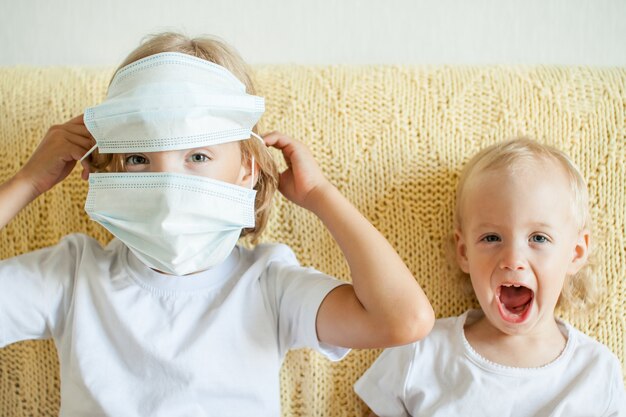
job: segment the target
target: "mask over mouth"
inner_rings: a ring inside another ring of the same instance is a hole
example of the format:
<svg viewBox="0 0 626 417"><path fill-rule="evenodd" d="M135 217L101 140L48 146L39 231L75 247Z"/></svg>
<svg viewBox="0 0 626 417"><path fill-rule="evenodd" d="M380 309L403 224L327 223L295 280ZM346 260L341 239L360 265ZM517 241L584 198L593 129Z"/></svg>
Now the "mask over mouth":
<svg viewBox="0 0 626 417"><path fill-rule="evenodd" d="M97 147L101 153L115 153L148 152L185 149L212 145L250 138L253 128L265 110L264 98L246 94L245 85L224 67L186 54L169 52L152 55L130 64L118 70L110 84L104 103L85 109L84 122L97 144L83 158Z"/></svg>
<svg viewBox="0 0 626 417"><path fill-rule="evenodd" d="M259 137L251 130L264 112L264 98L246 94L244 85L225 68L202 59L179 53L160 53L140 60L121 69L114 75L105 102L85 110L84 121L97 143L82 159L98 147L101 153L153 152L195 148ZM208 269L224 261L236 244L243 228L255 227L254 158L250 188L202 177L166 172L144 173L95 173L89 175L89 189L85 209L89 216L116 236L148 267L171 274L184 275Z"/></svg>

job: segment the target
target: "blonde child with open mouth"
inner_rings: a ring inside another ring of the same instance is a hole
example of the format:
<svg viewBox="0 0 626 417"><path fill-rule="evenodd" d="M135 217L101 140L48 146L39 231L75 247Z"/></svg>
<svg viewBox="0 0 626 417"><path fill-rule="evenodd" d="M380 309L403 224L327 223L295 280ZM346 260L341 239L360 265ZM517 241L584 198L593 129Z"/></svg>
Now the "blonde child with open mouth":
<svg viewBox="0 0 626 417"><path fill-rule="evenodd" d="M462 271L468 275L481 309L468 311L460 316L437 320L432 333L422 341L385 351L355 385L356 392L372 410L372 415L384 416L621 416L626 415L626 401L620 363L608 348L554 316L557 304L588 306L593 304L599 290L587 264L591 241L587 189L583 178L568 156L556 149L523 138L489 146L472 158L462 172L457 190L454 237L456 258Z"/></svg>

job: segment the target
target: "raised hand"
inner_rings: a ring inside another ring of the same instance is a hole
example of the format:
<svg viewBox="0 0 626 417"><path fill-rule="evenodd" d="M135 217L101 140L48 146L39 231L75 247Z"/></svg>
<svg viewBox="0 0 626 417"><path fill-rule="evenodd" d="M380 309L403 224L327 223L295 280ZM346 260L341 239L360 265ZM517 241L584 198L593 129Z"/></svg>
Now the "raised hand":
<svg viewBox="0 0 626 417"><path fill-rule="evenodd" d="M332 186L326 178L306 145L290 137L279 132L272 132L263 136L266 145L274 147L281 151L287 163L288 168L280 174L279 185L279 190L286 198L302 207L315 212L315 197L321 192Z"/></svg>
<svg viewBox="0 0 626 417"><path fill-rule="evenodd" d="M66 178L74 167L76 163L94 144L94 140L83 123L83 116L80 115L63 124L52 126L28 161L14 176L0 186L0 229L4 227L15 215L34 199L51 188L56 184ZM87 161L82 161L83 169L82 178L87 180L90 167Z"/></svg>
<svg viewBox="0 0 626 417"><path fill-rule="evenodd" d="M48 131L35 151L27 162L16 175L32 185L32 192L35 197L45 192L67 177L74 167L76 162L96 143L83 122L83 115L81 114L62 124L52 126ZM82 178L87 179L89 171L88 161L82 161L83 167Z"/></svg>
<svg viewBox="0 0 626 417"><path fill-rule="evenodd" d="M329 293L320 306L316 321L317 334L320 341L337 346L364 348L377 348L410 343L426 335L432 327L434 320L434 313L426 296L410 271L386 239L326 178L307 147L298 141L278 132L273 132L264 136L265 144L280 149L289 167L280 175L279 190L286 198L316 214L327 228L341 249L350 268L352 284L339 286Z"/></svg>

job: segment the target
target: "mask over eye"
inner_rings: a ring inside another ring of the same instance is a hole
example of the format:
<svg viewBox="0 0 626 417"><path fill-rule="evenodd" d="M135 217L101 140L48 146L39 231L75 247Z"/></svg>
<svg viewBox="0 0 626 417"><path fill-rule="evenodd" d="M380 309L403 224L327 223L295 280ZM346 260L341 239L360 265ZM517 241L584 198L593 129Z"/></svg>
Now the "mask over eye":
<svg viewBox="0 0 626 417"><path fill-rule="evenodd" d="M252 130L264 111L264 99L246 94L244 85L224 67L181 53L162 53L147 57L122 68L114 75L105 102L85 110L84 121L101 153L151 152L195 148L251 138ZM180 275L202 271L220 263L230 254L244 228L255 227L255 190L206 178L189 175L160 172L156 173L95 173L89 175L89 189L85 209L90 217L102 225L125 244L146 265L159 271Z"/></svg>
<svg viewBox="0 0 626 417"><path fill-rule="evenodd" d="M118 153L147 152L194 148L250 138L253 126L257 123L265 109L264 98L247 94L243 83L225 68L205 60L181 53L160 53L140 60L121 68L115 75L110 85L106 99L103 103L85 110L84 123L95 139L100 153Z"/></svg>

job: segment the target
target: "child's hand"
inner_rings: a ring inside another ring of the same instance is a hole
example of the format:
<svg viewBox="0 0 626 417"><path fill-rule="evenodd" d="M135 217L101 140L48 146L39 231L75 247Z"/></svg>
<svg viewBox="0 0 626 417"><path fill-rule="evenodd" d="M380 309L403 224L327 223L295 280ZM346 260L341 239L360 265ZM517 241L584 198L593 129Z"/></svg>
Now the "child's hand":
<svg viewBox="0 0 626 417"><path fill-rule="evenodd" d="M290 137L279 132L272 132L263 136L266 145L275 147L281 151L286 161L288 168L280 174L279 185L279 191L289 200L309 210L313 210L315 202L315 195L325 190L328 186L332 187L331 183L327 180L308 148L302 143Z"/></svg>
<svg viewBox="0 0 626 417"><path fill-rule="evenodd" d="M330 292L321 303L316 317L316 329L319 340L329 345L359 348L379 348L409 343L425 336L434 324L434 313L428 300L411 272L383 235L326 179L318 165L305 145L278 132L273 132L264 136L265 143L282 151L288 167L280 176L279 190L290 200L316 214L327 228L341 249L350 268L353 285L341 285Z"/></svg>
<svg viewBox="0 0 626 417"><path fill-rule="evenodd" d="M42 194L67 177L77 162L95 143L93 138L83 122L82 114L60 125L55 125L50 128L35 151L27 162L16 175L31 184L33 196ZM83 167L82 178L87 180L89 172L89 165L86 160L82 162Z"/></svg>

